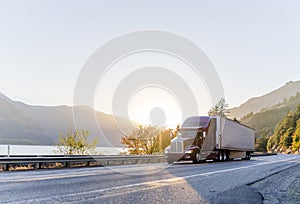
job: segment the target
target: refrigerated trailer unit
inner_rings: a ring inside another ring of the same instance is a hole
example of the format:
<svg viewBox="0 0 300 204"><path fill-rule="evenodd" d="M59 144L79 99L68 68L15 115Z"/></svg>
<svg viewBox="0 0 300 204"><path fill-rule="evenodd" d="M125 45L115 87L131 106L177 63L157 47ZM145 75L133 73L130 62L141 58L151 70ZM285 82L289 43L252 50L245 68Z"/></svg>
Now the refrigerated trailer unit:
<svg viewBox="0 0 300 204"><path fill-rule="evenodd" d="M177 136L171 140L171 144L165 150L165 156L168 163L172 163L176 161L187 160L191 160L196 163L207 160L224 161L231 160L235 158L240 158L248 160L250 159L250 154L254 152L254 129L246 126L236 121L220 116L195 116L193 117L187 118L177 132Z"/></svg>

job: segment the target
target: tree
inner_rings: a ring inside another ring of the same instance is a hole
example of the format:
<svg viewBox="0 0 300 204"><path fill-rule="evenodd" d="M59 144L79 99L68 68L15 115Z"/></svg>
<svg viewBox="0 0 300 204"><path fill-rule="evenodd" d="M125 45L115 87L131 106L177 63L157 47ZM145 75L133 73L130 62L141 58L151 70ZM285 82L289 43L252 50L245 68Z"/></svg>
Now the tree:
<svg viewBox="0 0 300 204"><path fill-rule="evenodd" d="M280 145L284 147L289 148L291 145L292 147L292 136L294 132L295 128L296 127L291 127L287 129L287 130L280 139Z"/></svg>
<svg viewBox="0 0 300 204"><path fill-rule="evenodd" d="M275 147L275 139L274 135L272 136L268 139L267 146L267 150L268 152L272 152L272 151Z"/></svg>
<svg viewBox="0 0 300 204"><path fill-rule="evenodd" d="M296 128L292 138L293 140L292 148L295 152L296 151L298 150L299 152L300 144L300 119L298 119Z"/></svg>
<svg viewBox="0 0 300 204"><path fill-rule="evenodd" d="M259 152L266 152L267 150L267 146L269 138L270 137L264 136L260 138L258 138L256 139L255 150Z"/></svg>
<svg viewBox="0 0 300 204"><path fill-rule="evenodd" d="M121 143L125 145L128 150L129 154L139 155L144 154L145 154L145 146L146 146L145 142L140 139L137 137L133 135L129 135L129 136L126 135L121 138Z"/></svg>
<svg viewBox="0 0 300 204"><path fill-rule="evenodd" d="M211 108L208 113L209 116L225 116L229 113L228 109L229 105L226 102L224 98L221 98L219 102L212 107Z"/></svg>
<svg viewBox="0 0 300 204"><path fill-rule="evenodd" d="M170 139L171 141L170 135L171 129L160 128L151 126L138 126L140 127L134 129L131 135L126 135L121 138L121 143L125 145L129 152L129 154L134 154L138 155L143 154L147 154L162 153L166 147L170 144Z"/></svg>
<svg viewBox="0 0 300 204"><path fill-rule="evenodd" d="M66 133L67 134L63 134L60 130L58 138L59 142L57 143L56 144L58 151L60 154L69 155L86 155L94 153L94 150L96 146L97 142L97 137L96 139L95 137L93 141L89 143L88 140L89 135L90 135L89 131L85 131L84 129L80 130L82 131L69 129Z"/></svg>

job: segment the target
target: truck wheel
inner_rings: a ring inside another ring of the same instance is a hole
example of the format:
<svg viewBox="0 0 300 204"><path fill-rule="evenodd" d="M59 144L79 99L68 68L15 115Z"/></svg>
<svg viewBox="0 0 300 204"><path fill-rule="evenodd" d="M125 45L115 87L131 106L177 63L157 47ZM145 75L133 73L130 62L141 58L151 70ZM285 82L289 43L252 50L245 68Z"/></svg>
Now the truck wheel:
<svg viewBox="0 0 300 204"><path fill-rule="evenodd" d="M251 155L250 152L246 152L246 156L245 160L250 160L251 159Z"/></svg>
<svg viewBox="0 0 300 204"><path fill-rule="evenodd" d="M193 163L199 163L200 161L200 153L198 150L195 155L195 158L193 159Z"/></svg>
<svg viewBox="0 0 300 204"><path fill-rule="evenodd" d="M218 159L219 161L223 161L223 151L220 151L218 155Z"/></svg>
<svg viewBox="0 0 300 204"><path fill-rule="evenodd" d="M229 151L224 151L224 158L223 156L224 161L229 161L230 160L229 155Z"/></svg>

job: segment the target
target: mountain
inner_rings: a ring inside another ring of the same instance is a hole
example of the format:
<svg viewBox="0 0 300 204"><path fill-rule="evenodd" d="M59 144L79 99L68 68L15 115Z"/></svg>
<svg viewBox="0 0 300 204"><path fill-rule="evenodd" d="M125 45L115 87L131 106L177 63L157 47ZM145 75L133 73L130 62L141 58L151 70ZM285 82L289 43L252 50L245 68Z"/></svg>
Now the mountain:
<svg viewBox="0 0 300 204"><path fill-rule="evenodd" d="M296 81L294 82L292 81L287 83L283 86L271 92L260 97L256 97L249 99L249 100L238 107L233 108L229 110L230 112L227 117L233 118L235 117L239 119L248 114L252 112L254 114L259 112L263 109L267 109L291 97L296 95L300 90L300 81Z"/></svg>
<svg viewBox="0 0 300 204"><path fill-rule="evenodd" d="M109 146L120 147L121 137L125 134L130 134L135 124L125 118L114 116L100 112L88 107L82 106L68 107L70 106L57 106L53 107L41 106L33 106L25 104L21 102L14 101L5 96L4 94L0 93L0 144L27 144L52 145L57 141L59 131L65 132L71 128L75 130L75 128L88 130L90 132L91 138L98 137L98 146Z"/></svg>

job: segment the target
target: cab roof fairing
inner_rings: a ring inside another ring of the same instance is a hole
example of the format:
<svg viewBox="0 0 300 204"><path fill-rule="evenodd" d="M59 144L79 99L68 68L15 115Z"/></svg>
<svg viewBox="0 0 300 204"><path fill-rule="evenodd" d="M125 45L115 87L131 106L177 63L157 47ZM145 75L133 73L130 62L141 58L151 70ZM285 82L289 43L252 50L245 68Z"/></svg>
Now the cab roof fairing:
<svg viewBox="0 0 300 204"><path fill-rule="evenodd" d="M207 116L193 116L195 117L190 117L186 119L182 125L182 127L178 129L180 130L187 129L192 129L190 130L197 129L206 129L208 128L210 123L211 117Z"/></svg>

